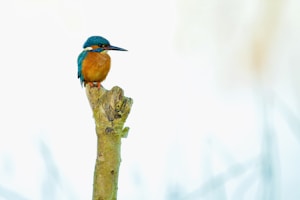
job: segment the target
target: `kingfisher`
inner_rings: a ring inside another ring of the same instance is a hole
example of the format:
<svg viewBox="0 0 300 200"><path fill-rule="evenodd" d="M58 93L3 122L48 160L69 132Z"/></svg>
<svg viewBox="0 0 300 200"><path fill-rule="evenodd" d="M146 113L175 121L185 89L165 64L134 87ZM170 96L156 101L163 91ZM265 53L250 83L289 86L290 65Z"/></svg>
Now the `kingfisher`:
<svg viewBox="0 0 300 200"><path fill-rule="evenodd" d="M109 51L107 50L128 51L122 48L110 45L109 41L103 37L99 36L90 36L86 41L83 46L83 50L78 57L77 61L78 65L78 77L82 86L88 84L93 87L95 82L96 82L99 89L101 87L101 83L106 77L110 69L111 63L111 59L107 52Z"/></svg>

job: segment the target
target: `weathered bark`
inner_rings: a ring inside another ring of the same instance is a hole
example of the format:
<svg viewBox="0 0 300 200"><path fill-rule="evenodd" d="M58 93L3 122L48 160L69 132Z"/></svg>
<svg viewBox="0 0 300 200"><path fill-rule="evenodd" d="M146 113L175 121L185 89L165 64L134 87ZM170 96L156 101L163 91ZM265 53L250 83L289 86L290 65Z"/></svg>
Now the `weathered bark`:
<svg viewBox="0 0 300 200"><path fill-rule="evenodd" d="M93 196L93 200L116 200L117 196L118 182L119 168L121 160L120 154L121 144L121 137L127 137L129 129L128 127L123 128L125 122L129 113L133 102L131 98L125 97L122 89L116 86L109 90L103 88L91 87L87 83L86 88L87 96L89 100L91 108L92 108L96 126L97 142L97 155L94 175Z"/></svg>

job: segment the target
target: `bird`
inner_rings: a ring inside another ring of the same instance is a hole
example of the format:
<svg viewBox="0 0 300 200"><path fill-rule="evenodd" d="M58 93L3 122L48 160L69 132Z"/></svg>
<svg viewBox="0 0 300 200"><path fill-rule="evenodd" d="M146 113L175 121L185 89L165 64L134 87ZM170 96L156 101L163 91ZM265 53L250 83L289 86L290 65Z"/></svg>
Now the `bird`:
<svg viewBox="0 0 300 200"><path fill-rule="evenodd" d="M127 50L116 46L112 46L108 40L101 36L90 36L83 45L83 51L79 55L77 60L78 68L78 77L80 80L81 85L86 86L88 83L92 88L96 82L99 89L101 86L101 82L105 80L110 70L111 64L111 59L107 52L110 50L127 51Z"/></svg>

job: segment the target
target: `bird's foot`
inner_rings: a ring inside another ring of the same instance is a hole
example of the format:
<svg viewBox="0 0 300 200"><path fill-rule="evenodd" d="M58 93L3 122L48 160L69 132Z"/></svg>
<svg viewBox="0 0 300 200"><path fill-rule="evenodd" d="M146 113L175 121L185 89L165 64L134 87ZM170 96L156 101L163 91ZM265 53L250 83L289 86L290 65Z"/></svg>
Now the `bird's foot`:
<svg viewBox="0 0 300 200"><path fill-rule="evenodd" d="M89 87L94 87L94 83L93 82L89 82L87 83L91 86Z"/></svg>
<svg viewBox="0 0 300 200"><path fill-rule="evenodd" d="M90 85L90 87L96 87L96 85L99 90L101 87L101 82L88 82L86 83Z"/></svg>
<svg viewBox="0 0 300 200"><path fill-rule="evenodd" d="M97 82L97 86L99 90L101 87L101 82Z"/></svg>

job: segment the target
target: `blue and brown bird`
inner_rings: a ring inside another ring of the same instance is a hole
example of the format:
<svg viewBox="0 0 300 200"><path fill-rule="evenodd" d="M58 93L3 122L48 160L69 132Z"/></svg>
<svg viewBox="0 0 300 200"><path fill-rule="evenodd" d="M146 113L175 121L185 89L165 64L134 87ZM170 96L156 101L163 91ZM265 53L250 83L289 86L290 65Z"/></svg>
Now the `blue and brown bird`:
<svg viewBox="0 0 300 200"><path fill-rule="evenodd" d="M77 59L78 65L78 77L80 80L82 86L88 84L93 87L95 82L96 82L99 89L101 87L101 83L106 77L110 69L111 63L111 59L107 52L109 50L128 51L122 48L110 45L110 42L106 39L100 36L91 36L86 41L83 46L84 50L80 54Z"/></svg>

